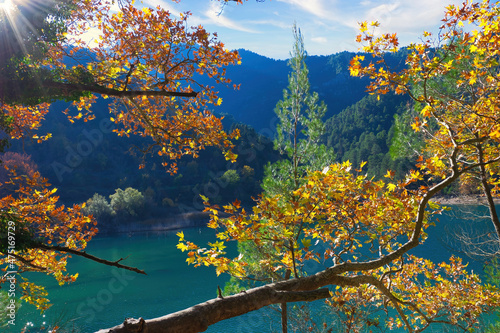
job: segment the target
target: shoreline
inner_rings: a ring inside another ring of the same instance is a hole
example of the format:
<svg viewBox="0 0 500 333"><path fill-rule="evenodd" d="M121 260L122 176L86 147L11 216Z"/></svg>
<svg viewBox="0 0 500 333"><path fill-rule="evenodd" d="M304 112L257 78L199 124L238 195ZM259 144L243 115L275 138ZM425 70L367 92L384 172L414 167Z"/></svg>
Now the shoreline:
<svg viewBox="0 0 500 333"><path fill-rule="evenodd" d="M486 198L482 195L459 195L457 196L443 196L437 197L431 200L441 205L486 205L487 203ZM495 204L500 204L500 198L494 198Z"/></svg>
<svg viewBox="0 0 500 333"><path fill-rule="evenodd" d="M104 229L100 234L104 235L143 232L154 232L171 231L186 228L205 227L209 219L209 212L197 211L193 211L172 216L161 218L150 218L145 220L127 223L119 226L118 228L109 230ZM485 205L487 204L485 196L480 195L460 195L456 196L440 196L434 198L431 200L443 206L462 206ZM495 204L500 205L500 198L494 198Z"/></svg>
<svg viewBox="0 0 500 333"><path fill-rule="evenodd" d="M104 235L130 233L143 232L156 232L171 231L186 228L204 227L208 223L209 213L201 211L199 212L193 211L163 218L150 218L142 221L130 222L121 225L116 228L110 230L105 228L102 232L98 234Z"/></svg>

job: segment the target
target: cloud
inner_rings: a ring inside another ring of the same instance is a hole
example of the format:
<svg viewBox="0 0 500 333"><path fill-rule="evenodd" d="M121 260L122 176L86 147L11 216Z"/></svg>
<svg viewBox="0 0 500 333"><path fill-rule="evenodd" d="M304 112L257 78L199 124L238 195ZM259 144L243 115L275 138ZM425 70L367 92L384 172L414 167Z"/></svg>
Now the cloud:
<svg viewBox="0 0 500 333"><path fill-rule="evenodd" d="M328 41L326 37L312 37L311 40L312 41L316 43L326 44Z"/></svg>
<svg viewBox="0 0 500 333"><path fill-rule="evenodd" d="M284 22L276 20L268 19L270 20L251 20L247 21L247 23L253 25L266 27L267 30L271 26L276 27L282 29L291 29L293 23L289 22Z"/></svg>
<svg viewBox="0 0 500 333"><path fill-rule="evenodd" d="M176 16L181 12L190 11L194 14L189 19L189 25L203 25L210 32L217 31L220 39L229 48L245 48L275 58L287 58L292 41L291 27L294 22L298 24L306 38L306 46L310 54L324 55L345 50L356 51L359 46L354 40L359 31L358 22L379 20L381 26L376 33L397 32L402 46L413 42L417 42L424 30L436 32L444 13L444 8L447 3L459 4L464 0L370 0L268 0L263 3L252 0L239 5L233 3L227 4L221 14L221 2L213 0L191 0L174 3L170 0L143 0L146 5L154 7L160 5Z"/></svg>
<svg viewBox="0 0 500 333"><path fill-rule="evenodd" d="M368 11L366 15L366 20L376 20L380 21L385 20L390 20L395 16L398 14L397 11L400 6L400 3L394 2L396 3L391 3L379 5L374 7L369 10Z"/></svg>
<svg viewBox="0 0 500 333"><path fill-rule="evenodd" d="M429 0L419 0L418 2L406 0L391 0L381 5L373 6L366 10L364 20L376 20L380 22L384 28L396 32L408 32L421 34L425 28L431 28L436 27L440 24L440 20L444 15L446 5L443 1ZM452 3L459 4L462 0L453 0Z"/></svg>
<svg viewBox="0 0 500 333"><path fill-rule="evenodd" d="M170 3L164 0L142 0L142 2L141 3L145 6L143 7L157 8L158 6L167 11L171 13L172 16L179 18L180 16L181 11L177 9Z"/></svg>
<svg viewBox="0 0 500 333"><path fill-rule="evenodd" d="M335 19L334 13L328 9L334 7L336 0L306 0L308 1L300 0L278 0L278 2L283 2L300 8L305 11L310 13L320 18L330 20Z"/></svg>
<svg viewBox="0 0 500 333"><path fill-rule="evenodd" d="M222 10L221 3L217 2L211 2L210 7L204 11L204 19L201 20L205 23L213 24L222 27L234 30L246 32L251 33L258 33L258 32L234 21L226 17L228 7Z"/></svg>

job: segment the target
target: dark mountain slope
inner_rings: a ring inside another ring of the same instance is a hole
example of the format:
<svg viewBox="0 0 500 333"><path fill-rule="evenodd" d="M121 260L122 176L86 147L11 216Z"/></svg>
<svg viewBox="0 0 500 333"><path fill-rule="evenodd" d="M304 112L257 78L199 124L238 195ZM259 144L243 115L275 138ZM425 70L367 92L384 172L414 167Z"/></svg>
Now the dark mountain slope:
<svg viewBox="0 0 500 333"><path fill-rule="evenodd" d="M241 88L237 91L227 87L219 87L220 94L223 99L223 104L215 111L233 115L236 120L254 127L258 132L270 136L274 130L276 121L274 111L275 104L282 98L283 90L288 84L288 78L289 68L286 60L274 60L246 50L239 50L242 59L240 66L232 66L227 68L227 76L236 84L240 84ZM328 107L326 119L341 112L345 108L357 102L367 95L366 90L368 79L364 78L351 77L348 69L349 63L356 53L348 52L343 52L328 56L310 56L305 60L309 70L309 77L312 91L316 91ZM402 65L405 50L395 55L389 55L387 61L392 66L397 67Z"/></svg>

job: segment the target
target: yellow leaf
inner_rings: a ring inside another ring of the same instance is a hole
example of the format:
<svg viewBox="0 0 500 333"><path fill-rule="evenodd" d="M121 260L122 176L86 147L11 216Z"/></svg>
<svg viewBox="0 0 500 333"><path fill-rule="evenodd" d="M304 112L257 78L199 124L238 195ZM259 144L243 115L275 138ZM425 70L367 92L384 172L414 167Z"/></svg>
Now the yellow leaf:
<svg viewBox="0 0 500 333"><path fill-rule="evenodd" d="M308 247L311 245L311 240L309 239L302 239L301 241L303 246L307 248Z"/></svg>
<svg viewBox="0 0 500 333"><path fill-rule="evenodd" d="M367 31L368 30L367 26L367 22L361 22L360 25L360 31L363 32Z"/></svg>
<svg viewBox="0 0 500 333"><path fill-rule="evenodd" d="M430 105L426 105L421 111L422 116L427 117L429 117L431 113L433 110L431 106Z"/></svg>
<svg viewBox="0 0 500 333"><path fill-rule="evenodd" d="M189 249L186 244L182 243L178 243L176 247L182 251L183 252Z"/></svg>

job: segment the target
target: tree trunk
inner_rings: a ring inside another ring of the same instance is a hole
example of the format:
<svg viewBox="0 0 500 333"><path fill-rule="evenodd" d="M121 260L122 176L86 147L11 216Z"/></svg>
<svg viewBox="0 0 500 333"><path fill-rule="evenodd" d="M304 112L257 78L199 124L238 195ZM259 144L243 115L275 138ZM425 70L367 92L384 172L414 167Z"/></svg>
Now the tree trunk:
<svg viewBox="0 0 500 333"><path fill-rule="evenodd" d="M288 324L287 309L287 303L281 303L281 319L282 333L286 333L288 332L287 328Z"/></svg>
<svg viewBox="0 0 500 333"><path fill-rule="evenodd" d="M255 288L237 294L222 298L213 299L184 310L161 317L147 320L142 318L136 319L129 318L125 320L123 324L111 328L98 331L98 333L130 333L134 332L163 333L186 333L203 332L211 325L222 320L238 316L261 308L268 305L299 301L312 301L326 298L331 296L328 288L318 289L310 291L291 291L279 290L281 286L278 284L273 284Z"/></svg>
<svg viewBox="0 0 500 333"><path fill-rule="evenodd" d="M493 197L488 182L487 177L487 173L484 164L484 155L483 150L481 144L478 144L477 147L479 153L480 171L480 175L483 191L486 197L490 214L490 217L498 237L500 238L500 223L498 215L496 209Z"/></svg>

